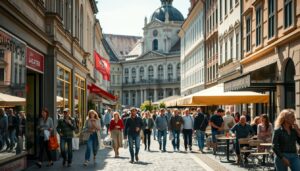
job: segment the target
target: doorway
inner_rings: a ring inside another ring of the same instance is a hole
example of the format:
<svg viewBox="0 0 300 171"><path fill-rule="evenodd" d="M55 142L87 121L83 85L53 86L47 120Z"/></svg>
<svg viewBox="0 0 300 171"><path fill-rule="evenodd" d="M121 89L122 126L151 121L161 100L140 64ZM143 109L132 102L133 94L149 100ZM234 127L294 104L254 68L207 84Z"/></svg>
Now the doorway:
<svg viewBox="0 0 300 171"><path fill-rule="evenodd" d="M27 72L27 84L26 88L27 94L27 98L26 109L27 113L26 117L27 121L26 128L27 133L26 136L26 148L28 152L28 157L31 158L35 158L35 156L37 156L39 147L38 142L39 133L37 128L39 119L39 113L40 113L43 102L43 95L42 90L43 84L42 74L37 73L28 69Z"/></svg>

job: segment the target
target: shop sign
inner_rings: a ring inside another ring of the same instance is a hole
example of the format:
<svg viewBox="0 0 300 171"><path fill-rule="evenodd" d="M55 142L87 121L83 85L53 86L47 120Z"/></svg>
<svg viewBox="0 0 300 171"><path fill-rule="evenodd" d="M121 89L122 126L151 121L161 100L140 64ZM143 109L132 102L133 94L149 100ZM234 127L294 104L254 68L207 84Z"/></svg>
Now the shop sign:
<svg viewBox="0 0 300 171"><path fill-rule="evenodd" d="M32 70L36 71L40 73L44 73L44 56L41 54L37 52L31 48L27 47L26 54L26 67Z"/></svg>
<svg viewBox="0 0 300 171"><path fill-rule="evenodd" d="M238 79L227 82L224 83L224 91L231 91L238 90L244 88L250 87L251 83L251 79L250 74L243 77L239 78Z"/></svg>

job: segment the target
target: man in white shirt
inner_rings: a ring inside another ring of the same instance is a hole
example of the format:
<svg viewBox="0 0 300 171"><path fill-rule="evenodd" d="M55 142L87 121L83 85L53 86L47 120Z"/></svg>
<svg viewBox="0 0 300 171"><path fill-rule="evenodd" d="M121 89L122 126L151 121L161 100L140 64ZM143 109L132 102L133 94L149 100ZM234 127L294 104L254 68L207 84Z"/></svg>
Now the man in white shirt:
<svg viewBox="0 0 300 171"><path fill-rule="evenodd" d="M194 122L194 118L190 115L190 112L188 108L187 107L184 111L183 122L184 120L183 125L183 132L182 130L184 137L184 144L185 150L186 152L189 145L189 150L192 151L192 138Z"/></svg>

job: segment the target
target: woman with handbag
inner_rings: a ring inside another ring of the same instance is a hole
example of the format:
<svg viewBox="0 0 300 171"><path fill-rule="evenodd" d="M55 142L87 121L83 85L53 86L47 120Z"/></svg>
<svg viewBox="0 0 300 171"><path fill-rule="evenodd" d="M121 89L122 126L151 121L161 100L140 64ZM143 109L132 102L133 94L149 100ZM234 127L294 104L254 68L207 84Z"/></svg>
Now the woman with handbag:
<svg viewBox="0 0 300 171"><path fill-rule="evenodd" d="M89 134L89 137L87 141L87 145L85 155L85 159L84 166L87 166L90 159L91 151L93 149L94 159L95 162L97 152L99 147L100 142L99 139L97 131L98 132L99 132L101 127L97 112L93 110L90 110L88 113L88 118L85 123L85 125L84 132L85 130L86 134Z"/></svg>
<svg viewBox="0 0 300 171"><path fill-rule="evenodd" d="M124 125L122 119L120 119L120 114L118 112L114 112L113 114L113 118L110 123L109 130L111 135L113 148L115 153L115 158L118 158L119 156L119 148L122 147L122 134L124 127Z"/></svg>
<svg viewBox="0 0 300 171"><path fill-rule="evenodd" d="M42 110L41 117L38 123L40 124L38 125L39 131L39 143L40 147L39 156L39 161L35 163L40 169L42 166L42 164L44 152L45 149L48 159L48 163L47 165L48 167L53 165L53 161L52 160L50 151L49 146L49 137L52 130L53 132L53 121L51 117L49 117L49 113L47 109L46 108Z"/></svg>

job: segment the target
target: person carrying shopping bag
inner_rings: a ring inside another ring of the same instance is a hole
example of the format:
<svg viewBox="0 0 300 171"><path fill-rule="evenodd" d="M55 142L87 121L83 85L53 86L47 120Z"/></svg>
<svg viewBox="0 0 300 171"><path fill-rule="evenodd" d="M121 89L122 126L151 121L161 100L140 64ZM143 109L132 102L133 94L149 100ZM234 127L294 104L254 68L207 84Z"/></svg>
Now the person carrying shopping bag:
<svg viewBox="0 0 300 171"><path fill-rule="evenodd" d="M123 140L122 134L124 127L124 125L122 119L120 119L120 114L118 112L114 112L113 114L113 118L110 123L109 129L110 135L112 139L112 144L115 154L115 158L118 158L119 156L119 148L122 147L122 138Z"/></svg>
<svg viewBox="0 0 300 171"><path fill-rule="evenodd" d="M89 133L89 137L86 144L87 146L86 145L85 159L84 166L87 166L89 162L91 153L91 150L93 150L94 157L93 158L95 163L96 157L96 155L99 148L100 143L99 138L100 140L99 134L101 126L100 123L98 115L95 110L90 110L88 113L88 118L85 123L84 132L85 130L88 135Z"/></svg>
<svg viewBox="0 0 300 171"><path fill-rule="evenodd" d="M39 131L39 143L40 147L39 156L39 161L35 163L40 169L42 166L43 158L44 154L44 150L45 150L48 158L48 163L47 165L48 167L53 165L53 162L51 156L50 149L48 148L49 144L49 140L50 134L53 129L53 121L51 117L49 117L49 113L47 109L43 109L41 115L41 117L38 123L40 124L38 125Z"/></svg>

